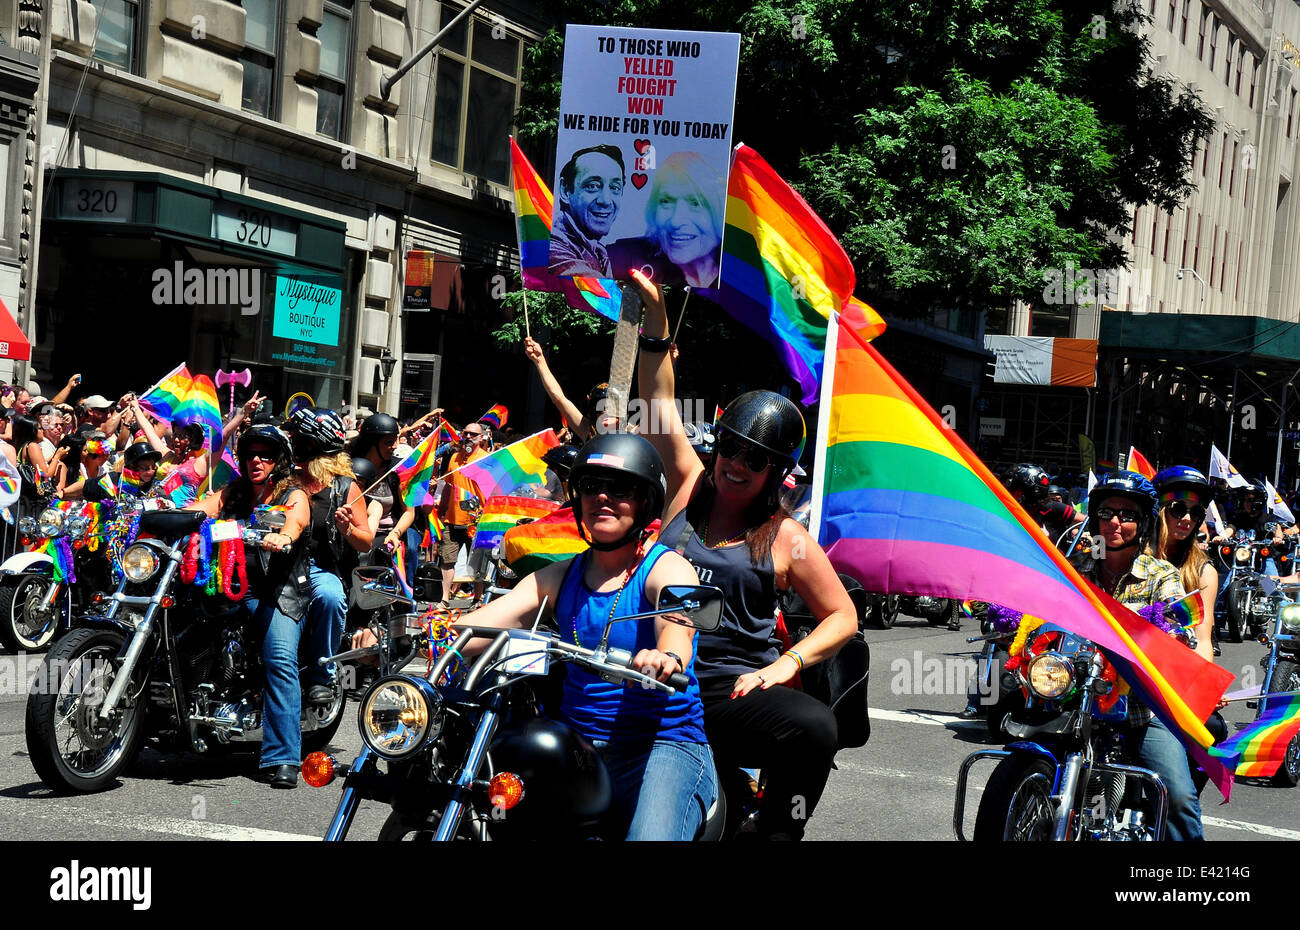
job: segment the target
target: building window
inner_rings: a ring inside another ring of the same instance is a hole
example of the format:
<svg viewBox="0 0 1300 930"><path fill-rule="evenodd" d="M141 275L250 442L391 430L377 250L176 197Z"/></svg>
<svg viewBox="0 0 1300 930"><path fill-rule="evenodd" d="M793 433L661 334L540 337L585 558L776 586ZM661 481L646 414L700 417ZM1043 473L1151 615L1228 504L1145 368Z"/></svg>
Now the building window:
<svg viewBox="0 0 1300 930"><path fill-rule="evenodd" d="M1226 54L1225 81L1225 86L1231 86L1233 66L1232 68L1233 53L1236 43L1236 37L1230 33L1229 36Z"/></svg>
<svg viewBox="0 0 1300 930"><path fill-rule="evenodd" d="M1176 14L1177 0L1169 0L1168 25L1168 30L1172 33L1174 29Z"/></svg>
<svg viewBox="0 0 1300 930"><path fill-rule="evenodd" d="M1208 177L1208 150L1209 142L1207 138L1202 147L1202 174L1203 178Z"/></svg>
<svg viewBox="0 0 1300 930"><path fill-rule="evenodd" d="M1224 228L1219 274L1219 284L1220 292L1223 293L1225 284L1226 274L1226 260L1228 252L1228 229Z"/></svg>
<svg viewBox="0 0 1300 930"><path fill-rule="evenodd" d="M137 68L136 58L138 45L137 40L139 17L139 4L133 0L94 0L93 5L96 12L97 23L92 55L93 58L134 73Z"/></svg>
<svg viewBox="0 0 1300 930"><path fill-rule="evenodd" d="M1253 110L1256 90L1256 85L1260 63L1258 58L1252 53L1252 63L1250 85L1248 106Z"/></svg>
<svg viewBox="0 0 1300 930"><path fill-rule="evenodd" d="M1190 214L1185 210L1184 213L1184 235L1180 258L1180 268L1187 267L1187 254L1190 230Z"/></svg>
<svg viewBox="0 0 1300 930"><path fill-rule="evenodd" d="M1198 60L1203 60L1207 25L1210 14L1205 8L1204 3L1201 3L1201 9L1199 27L1198 52Z"/></svg>
<svg viewBox="0 0 1300 930"><path fill-rule="evenodd" d="M1218 254L1218 224L1214 224L1211 241L1212 247L1212 254L1209 266L1209 278L1208 287L1213 289L1215 281L1215 271Z"/></svg>
<svg viewBox="0 0 1300 930"><path fill-rule="evenodd" d="M1297 95L1297 90L1293 88L1290 92L1290 102L1288 110L1287 125L1286 134L1287 138L1291 138L1294 114L1296 105Z"/></svg>
<svg viewBox="0 0 1300 930"><path fill-rule="evenodd" d="M324 6L322 22L317 32L321 45L319 76L317 87L318 100L316 126L317 133L339 140L344 138L344 128L346 124L352 41L352 15L351 0L329 0Z"/></svg>
<svg viewBox="0 0 1300 930"><path fill-rule="evenodd" d="M1184 0L1181 15L1180 38L1180 43L1186 46L1191 0Z"/></svg>
<svg viewBox="0 0 1300 930"><path fill-rule="evenodd" d="M1197 224L1197 233L1194 245L1192 269L1199 271L1199 251L1201 239L1202 215L1198 213Z"/></svg>
<svg viewBox="0 0 1300 930"><path fill-rule="evenodd" d="M242 108L273 119L278 109L275 105L277 78L276 72L281 36L278 0L240 0L246 12L245 49L241 55L243 70Z"/></svg>
<svg viewBox="0 0 1300 930"><path fill-rule="evenodd" d="M505 33L487 22L474 17L471 30L463 21L448 38L438 57L434 99L432 159L502 185L509 182L508 148L501 142L509 133L518 103L519 80L523 42L519 37ZM444 2L441 7L442 23L447 24L461 10L459 6Z"/></svg>
<svg viewBox="0 0 1300 930"><path fill-rule="evenodd" d="M1239 240L1239 245L1236 263L1234 294L1234 300L1239 299L1240 289L1240 283L1242 260L1242 254L1243 240Z"/></svg>
<svg viewBox="0 0 1300 930"><path fill-rule="evenodd" d="M1172 214L1168 214L1166 218L1165 234L1162 255L1162 261L1168 262L1169 245L1173 218Z"/></svg>
<svg viewBox="0 0 1300 930"><path fill-rule="evenodd" d="M1221 152L1221 156L1220 169L1218 179L1218 188L1222 190L1222 185L1224 170L1227 158L1228 133L1225 131L1223 135L1223 144Z"/></svg>
<svg viewBox="0 0 1300 930"><path fill-rule="evenodd" d="M1243 49L1237 58L1236 75L1234 90L1234 95L1239 97L1241 92L1241 88L1244 64L1248 53Z"/></svg>
<svg viewBox="0 0 1300 930"><path fill-rule="evenodd" d="M1139 215L1140 207L1135 206L1132 226L1131 243L1136 244L1137 231L1139 222Z"/></svg>
<svg viewBox="0 0 1300 930"><path fill-rule="evenodd" d="M1235 190L1235 175L1237 164L1237 156L1239 144L1239 140L1234 140L1233 144L1232 167L1230 172L1229 187L1229 196L1231 197Z"/></svg>
<svg viewBox="0 0 1300 930"><path fill-rule="evenodd" d="M1209 55L1208 66L1211 72L1214 73L1217 60L1217 39L1219 28L1217 17L1212 12L1209 17L1210 48Z"/></svg>
<svg viewBox="0 0 1300 930"><path fill-rule="evenodd" d="M1151 239L1149 252L1153 256L1155 255L1157 238L1158 238L1158 228L1160 213L1158 209L1153 208L1153 217Z"/></svg>

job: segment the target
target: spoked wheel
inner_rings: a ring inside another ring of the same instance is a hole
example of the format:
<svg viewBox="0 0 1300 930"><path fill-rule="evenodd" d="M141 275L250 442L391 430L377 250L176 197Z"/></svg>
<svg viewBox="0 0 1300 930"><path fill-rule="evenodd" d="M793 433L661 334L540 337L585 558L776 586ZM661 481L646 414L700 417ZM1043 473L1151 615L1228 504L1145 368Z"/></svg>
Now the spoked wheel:
<svg viewBox="0 0 1300 930"><path fill-rule="evenodd" d="M1053 767L1044 759L1013 756L999 763L985 789L979 808L974 829L974 840L979 841L1046 841L1051 839L1055 814L1051 798L1054 775Z"/></svg>
<svg viewBox="0 0 1300 930"><path fill-rule="evenodd" d="M1291 739L1287 747L1284 759L1278 770L1271 778L1272 785L1290 788L1300 783L1300 733ZM1283 692L1300 690L1300 665L1294 662L1284 661L1277 664L1270 686L1270 692Z"/></svg>
<svg viewBox="0 0 1300 930"><path fill-rule="evenodd" d="M894 624L900 611L900 595L878 595L873 610L876 625L883 629L890 629Z"/></svg>
<svg viewBox="0 0 1300 930"><path fill-rule="evenodd" d="M0 586L0 638L7 647L20 651L35 652L45 651L56 636L61 625L69 615L71 606L71 588L65 583L60 585L53 603L46 602L51 579L43 575L25 574L18 576L14 583Z"/></svg>
<svg viewBox="0 0 1300 930"><path fill-rule="evenodd" d="M1251 590L1240 587L1239 582L1234 580L1230 585L1227 594L1227 638L1234 643L1242 643L1250 614Z"/></svg>
<svg viewBox="0 0 1300 930"><path fill-rule="evenodd" d="M138 755L143 735L143 707L130 687L109 720L101 720L99 712L118 671L117 657L125 638L116 631L84 628L75 630L58 641L47 655L28 700L26 714L26 744L34 767L41 780L56 791L88 793L98 791L110 784Z"/></svg>

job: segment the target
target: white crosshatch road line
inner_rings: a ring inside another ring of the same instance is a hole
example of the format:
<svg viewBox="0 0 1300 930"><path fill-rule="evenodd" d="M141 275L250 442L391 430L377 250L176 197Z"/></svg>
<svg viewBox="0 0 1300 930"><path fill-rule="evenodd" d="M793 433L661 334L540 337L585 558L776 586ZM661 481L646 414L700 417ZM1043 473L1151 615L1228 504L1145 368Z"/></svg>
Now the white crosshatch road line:
<svg viewBox="0 0 1300 930"><path fill-rule="evenodd" d="M198 839L226 841L320 841L321 835L298 834L260 828L181 818L153 816L87 808L40 799L10 800L0 798L0 823L13 825L31 817L59 822L75 823L84 828L103 827ZM87 831L82 834L92 839L94 835Z"/></svg>
<svg viewBox="0 0 1300 930"><path fill-rule="evenodd" d="M919 711L895 711L871 708L869 714L871 721L886 720L898 722L950 727L984 727L985 723L981 720L966 720L958 719L956 715L948 716L942 714L930 713Z"/></svg>

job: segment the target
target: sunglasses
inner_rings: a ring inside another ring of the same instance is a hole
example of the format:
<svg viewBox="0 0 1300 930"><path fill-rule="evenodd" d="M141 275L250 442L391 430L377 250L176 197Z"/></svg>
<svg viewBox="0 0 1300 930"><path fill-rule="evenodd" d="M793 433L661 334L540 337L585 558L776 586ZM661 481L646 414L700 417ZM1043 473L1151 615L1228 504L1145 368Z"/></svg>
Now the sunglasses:
<svg viewBox="0 0 1300 930"><path fill-rule="evenodd" d="M743 454L743 462L751 472L760 472L768 468L773 463L773 456L764 450L758 449L745 443L734 436L727 435L717 440L716 449L718 454L722 459L733 460Z"/></svg>
<svg viewBox="0 0 1300 930"><path fill-rule="evenodd" d="M241 458L248 463L257 460L269 463L275 463L277 456L274 450L262 448L249 449Z"/></svg>
<svg viewBox="0 0 1300 930"><path fill-rule="evenodd" d="M1184 501L1176 500L1166 504L1165 509L1177 520L1181 520L1190 512L1194 522L1199 523L1203 521L1206 515L1207 511L1205 507L1199 504L1188 506Z"/></svg>
<svg viewBox="0 0 1300 930"><path fill-rule="evenodd" d="M1122 523L1138 523L1142 517L1139 511L1131 509L1122 509L1118 510L1107 507L1101 507L1096 512L1097 517L1102 521L1107 521L1117 516Z"/></svg>
<svg viewBox="0 0 1300 930"><path fill-rule="evenodd" d="M462 439L476 440L486 435L482 432L462 432Z"/></svg>
<svg viewBox="0 0 1300 930"><path fill-rule="evenodd" d="M577 483L579 492L584 496L595 497L603 493L610 499L621 500L628 500L637 495L637 483L631 478L622 476L616 477L602 477L587 475L581 477Z"/></svg>

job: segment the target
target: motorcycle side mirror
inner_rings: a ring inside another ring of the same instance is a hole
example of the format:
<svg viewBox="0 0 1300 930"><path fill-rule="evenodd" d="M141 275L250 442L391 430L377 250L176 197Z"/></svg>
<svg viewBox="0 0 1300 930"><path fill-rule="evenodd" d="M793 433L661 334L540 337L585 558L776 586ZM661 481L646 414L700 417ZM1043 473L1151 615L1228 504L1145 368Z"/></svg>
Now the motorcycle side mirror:
<svg viewBox="0 0 1300 930"><path fill-rule="evenodd" d="M656 607L658 611L675 611L664 615L665 620L702 631L711 632L720 626L725 596L722 590L716 586L696 585L667 585L661 591Z"/></svg>
<svg viewBox="0 0 1300 930"><path fill-rule="evenodd" d="M414 603L401 592L392 569L378 566L363 566L353 570L352 583L353 598L355 605L362 610L374 610L387 606L392 603Z"/></svg>
<svg viewBox="0 0 1300 930"><path fill-rule="evenodd" d="M263 511L256 511L254 519L256 523L262 526L278 529L284 527L287 522L287 514L281 510L267 510Z"/></svg>

